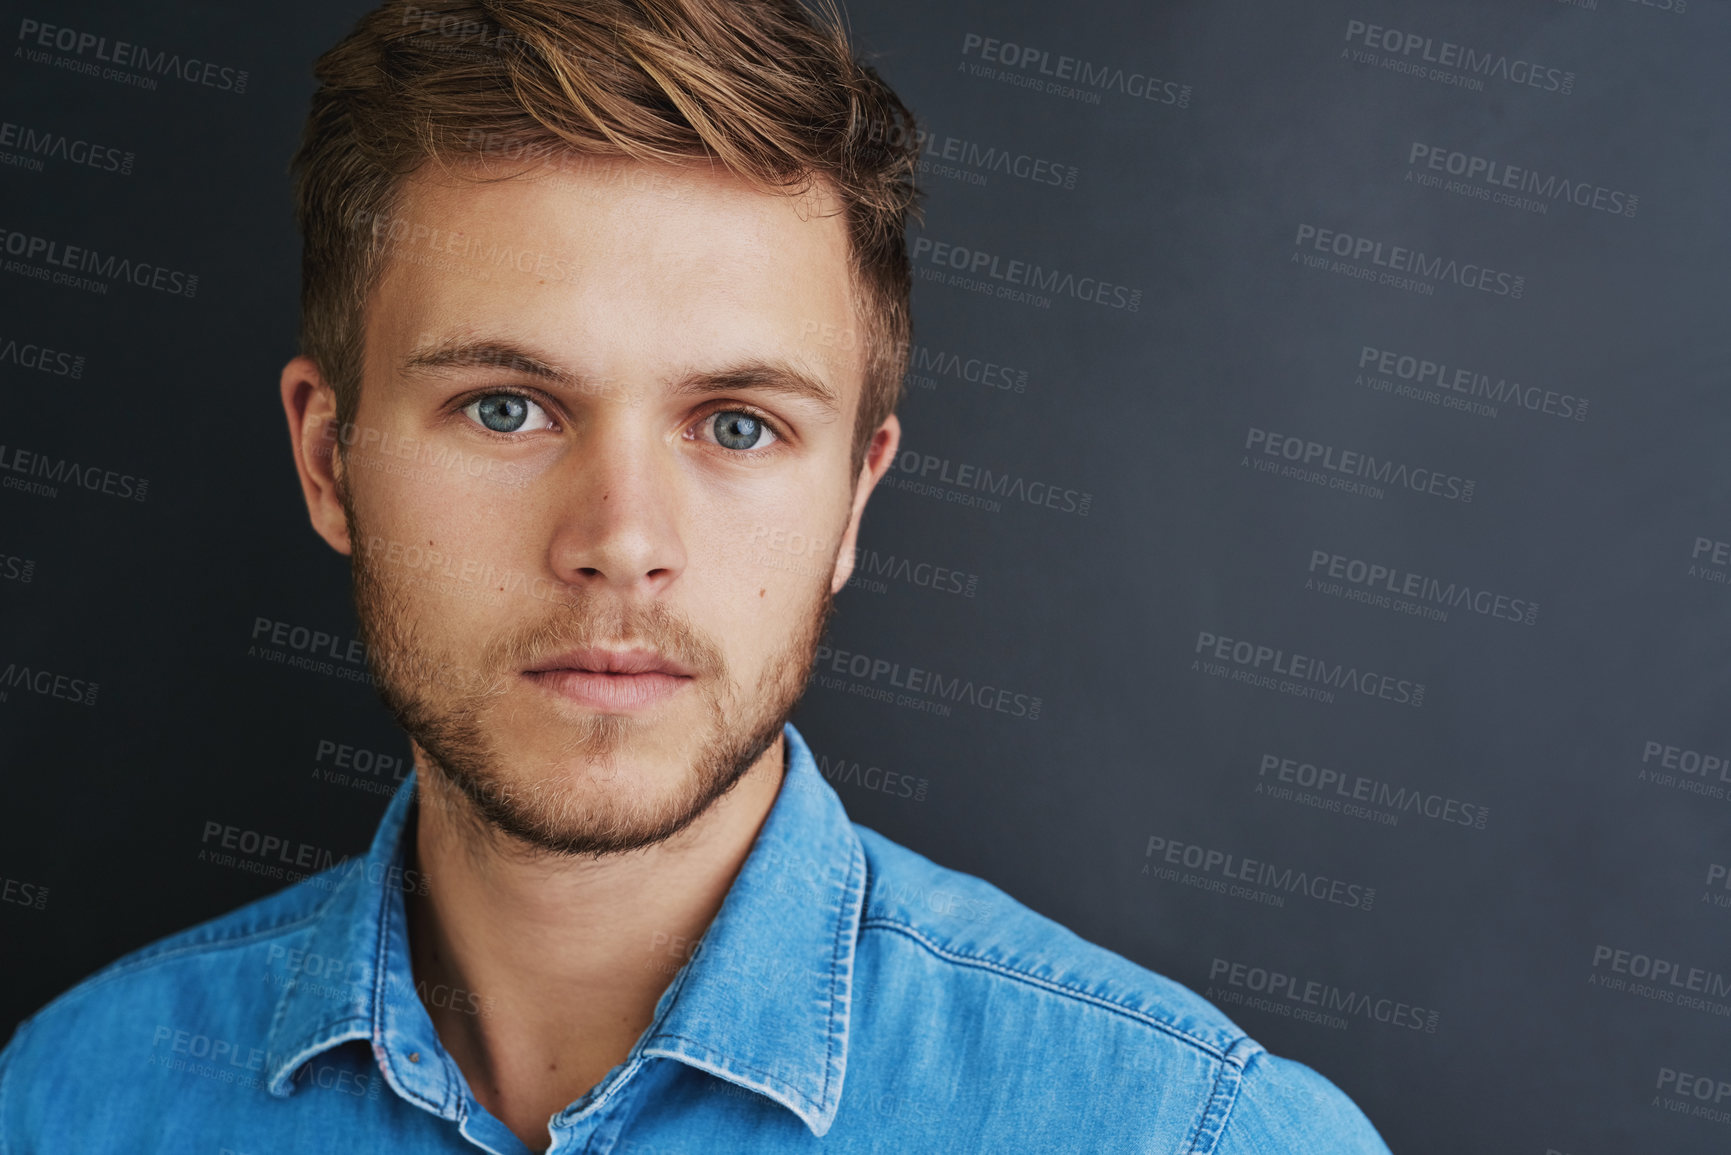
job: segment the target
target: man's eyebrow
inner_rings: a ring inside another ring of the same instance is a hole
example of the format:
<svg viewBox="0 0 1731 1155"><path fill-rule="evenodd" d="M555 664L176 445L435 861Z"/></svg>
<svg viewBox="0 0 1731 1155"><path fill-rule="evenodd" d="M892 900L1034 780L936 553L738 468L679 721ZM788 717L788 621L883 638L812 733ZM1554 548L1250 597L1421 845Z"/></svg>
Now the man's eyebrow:
<svg viewBox="0 0 1731 1155"><path fill-rule="evenodd" d="M508 342L485 340L477 341L444 341L419 347L402 360L401 371L408 376L450 369L492 369L526 374L559 386L582 388L584 378L523 347ZM781 393L810 400L835 417L841 414L841 399L833 387L787 362L776 360L749 360L714 371L692 372L677 382L675 392L696 396L751 390Z"/></svg>
<svg viewBox="0 0 1731 1155"><path fill-rule="evenodd" d="M576 384L576 375L525 349L507 342L489 341L446 341L417 348L402 361L401 370L406 374L416 374L445 369L489 368L520 373L563 385Z"/></svg>
<svg viewBox="0 0 1731 1155"><path fill-rule="evenodd" d="M678 392L696 395L705 395L741 390L756 390L780 393L813 401L834 417L841 413L840 399L835 389L821 380L784 361L749 361L712 372L693 373L682 380L675 387Z"/></svg>

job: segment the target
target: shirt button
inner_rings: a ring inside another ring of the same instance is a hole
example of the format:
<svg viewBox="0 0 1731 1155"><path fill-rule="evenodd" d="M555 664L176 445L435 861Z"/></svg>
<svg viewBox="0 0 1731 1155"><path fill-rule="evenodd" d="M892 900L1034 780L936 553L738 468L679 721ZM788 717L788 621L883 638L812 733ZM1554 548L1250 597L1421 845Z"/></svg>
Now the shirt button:
<svg viewBox="0 0 1731 1155"><path fill-rule="evenodd" d="M420 1059L420 1055L419 1052L413 1052L408 1056L410 1063L419 1063Z"/></svg>

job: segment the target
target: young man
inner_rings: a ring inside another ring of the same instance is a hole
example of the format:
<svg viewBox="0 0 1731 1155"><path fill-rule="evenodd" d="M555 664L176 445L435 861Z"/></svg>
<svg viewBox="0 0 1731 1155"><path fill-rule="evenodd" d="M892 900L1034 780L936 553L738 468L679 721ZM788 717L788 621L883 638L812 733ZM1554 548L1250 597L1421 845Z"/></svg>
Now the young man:
<svg viewBox="0 0 1731 1155"><path fill-rule="evenodd" d="M866 499L896 453L909 281L902 231L912 196L907 112L828 21L814 22L791 0L518 0L444 13L392 1L326 56L296 172L305 247L303 347L280 380L296 464L315 531L351 561L356 603L377 685L413 742L416 776L394 799L367 856L132 955L64 995L21 1028L0 1062L0 1151L351 1152L1113 1151L1253 1153L1385 1151L1368 1121L1323 1077L1268 1054L1193 993L1075 937L979 880L945 870L849 821L787 717L805 685L833 596L845 584ZM825 544L785 565L764 557L764 538Z"/></svg>

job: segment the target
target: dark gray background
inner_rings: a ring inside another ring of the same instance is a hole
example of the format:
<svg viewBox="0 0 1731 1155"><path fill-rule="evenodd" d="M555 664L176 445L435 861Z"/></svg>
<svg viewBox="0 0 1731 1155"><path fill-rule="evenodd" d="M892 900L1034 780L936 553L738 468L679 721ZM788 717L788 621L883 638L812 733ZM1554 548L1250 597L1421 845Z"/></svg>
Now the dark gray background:
<svg viewBox="0 0 1731 1155"><path fill-rule="evenodd" d="M995 511L904 487L918 476L894 471L868 511L863 538L880 576L842 594L832 645L1041 698L1038 720L952 703L949 716L850 693L847 675L813 688L796 718L856 818L1209 995L1271 1049L1315 1065L1357 1099L1397 1152L1724 1152L1731 1125L1682 1111L1657 1083L1664 1068L1731 1081L1731 776L1665 771L1649 744L1731 756L1724 655L1731 587L1695 567L1698 540L1731 541L1731 402L1725 391L1730 16L1722 3L1203 0L1048 5L860 0L851 7L858 40L934 135L962 158L927 174L924 238L1140 290L1134 313L1056 293L1045 307L970 291L925 258L915 295L917 353L929 366L901 409L909 451L1090 494L1087 516L1004 497ZM27 17L198 55L250 74L244 95L168 80L149 92L9 54L0 70L0 119L134 153L129 175L59 161L0 167L1 227L197 273L193 299L116 283L103 295L0 273L0 444L150 480L142 503L62 485L56 497L0 489L0 662L101 684L92 706L1 685L0 1023L8 1026L116 955L282 885L197 859L212 820L352 854L364 848L385 796L317 778L321 740L401 756L407 747L364 685L249 656L258 617L352 638L345 565L308 530L274 386L294 343L298 263L284 170L311 90L310 63L367 5L283 6L6 4L8 39ZM1425 684L1422 707L1342 693L1318 702L1192 668L1203 631ZM1244 445L1254 427L1474 480L1470 504L1394 486L1376 498L1253 469ZM1317 549L1538 604L1531 626L1455 607L1442 622L1305 588ZM1306 224L1524 276L1521 299L1434 280L1429 295L1302 265L1294 239ZM1375 889L1369 911L1287 892L1280 907L1145 874L1151 835ZM1581 421L1505 403L1490 417L1355 381L1366 345L1589 401ZM1639 197L1633 217L1548 198L1541 213L1407 180L1415 142ZM1342 55L1353 19L1573 74L1567 95L1491 77L1477 90ZM1270 754L1488 810L1483 830L1402 811L1393 825L1257 791ZM1344 1026L1275 1014L1216 976L1222 959L1418 1008L1427 1030L1342 1012ZM1025 79L1064 56L1189 87L1183 106L1087 84L1082 99L980 74L971 35L1026 46ZM1705 1007L1605 986L1617 949L1705 972ZM1043 185L988 166L987 148L1075 169L1074 187ZM900 559L972 575L972 597L923 587L898 575ZM1026 374L1020 393L950 375L950 353ZM78 378L24 367L5 341L84 357ZM916 798L865 787L873 767L925 782Z"/></svg>

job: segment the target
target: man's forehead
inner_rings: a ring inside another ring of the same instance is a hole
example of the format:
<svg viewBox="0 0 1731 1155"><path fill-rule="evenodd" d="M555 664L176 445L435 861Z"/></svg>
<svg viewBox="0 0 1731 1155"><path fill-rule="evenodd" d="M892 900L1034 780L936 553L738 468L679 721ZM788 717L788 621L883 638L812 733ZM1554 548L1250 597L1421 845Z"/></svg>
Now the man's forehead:
<svg viewBox="0 0 1731 1155"><path fill-rule="evenodd" d="M549 244L562 237L585 236L610 226L641 235L656 225L725 221L752 240L779 236L780 241L822 246L846 265L849 251L845 209L830 180L821 175L778 189L758 185L711 159L698 157L653 163L622 157L575 153L552 153L514 162L477 153L429 160L403 178L394 198L399 214L423 217L469 217L499 226L531 224L547 231Z"/></svg>
<svg viewBox="0 0 1731 1155"><path fill-rule="evenodd" d="M669 373L722 373L730 364L769 355L799 375L857 390L863 377L863 344L847 230L832 194L817 188L798 197L761 191L721 169L586 157L568 167L437 166L408 178L393 210L374 225L374 237L383 265L368 311L369 349L388 345L393 362L503 368L549 378L602 375L606 352L633 343L671 359Z"/></svg>

